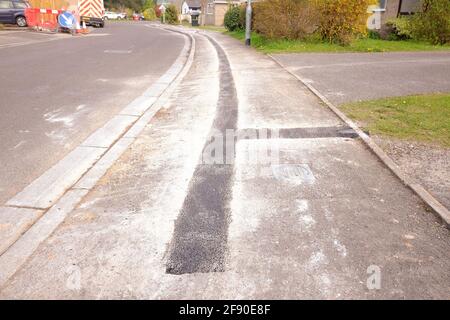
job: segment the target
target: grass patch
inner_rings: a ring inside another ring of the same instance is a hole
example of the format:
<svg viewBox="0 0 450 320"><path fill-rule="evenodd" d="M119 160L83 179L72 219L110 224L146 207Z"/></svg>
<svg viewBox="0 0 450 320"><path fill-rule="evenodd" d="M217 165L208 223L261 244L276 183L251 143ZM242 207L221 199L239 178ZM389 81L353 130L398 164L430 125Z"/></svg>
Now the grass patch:
<svg viewBox="0 0 450 320"><path fill-rule="evenodd" d="M428 142L446 147L450 147L450 94L432 94L428 95L424 95L400 97L375 100L344 104L339 108L351 118L362 123L365 129L372 133L401 139Z"/></svg>
<svg viewBox="0 0 450 320"><path fill-rule="evenodd" d="M198 26L194 27L189 23L187 23L183 22L182 24L183 26L195 29L197 29L211 31L223 33L226 33L226 28L222 26L214 26L210 25Z"/></svg>
<svg viewBox="0 0 450 320"><path fill-rule="evenodd" d="M435 51L450 50L450 45L441 46L437 45L432 45L426 42L415 41L411 40L401 41L391 41L365 38L356 40L348 46L343 46L336 44L332 44L324 42L318 39L298 40L274 39L268 39L256 33L252 33L252 46L265 53L291 53L300 52L304 53L313 52L381 52L404 51ZM241 40L245 39L245 31L224 32L237 39Z"/></svg>

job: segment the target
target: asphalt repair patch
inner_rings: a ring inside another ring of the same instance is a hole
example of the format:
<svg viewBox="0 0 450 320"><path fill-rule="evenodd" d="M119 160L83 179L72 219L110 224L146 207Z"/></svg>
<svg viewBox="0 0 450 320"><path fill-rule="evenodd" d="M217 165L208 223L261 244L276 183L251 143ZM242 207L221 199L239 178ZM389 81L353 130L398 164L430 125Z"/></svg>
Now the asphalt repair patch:
<svg viewBox="0 0 450 320"><path fill-rule="evenodd" d="M179 215L175 223L173 238L169 247L168 258L166 266L166 274L176 274L218 272L223 272L227 247L228 228L231 214L229 205L232 195L232 181L234 170L234 164L204 164L200 163L196 168L188 188L188 192ZM220 89L215 118L211 129L211 133L219 131L225 136L226 130L237 130L238 103L236 90L229 62L222 48L213 40L208 37L218 53L220 76ZM207 148L211 141L207 140L203 150Z"/></svg>

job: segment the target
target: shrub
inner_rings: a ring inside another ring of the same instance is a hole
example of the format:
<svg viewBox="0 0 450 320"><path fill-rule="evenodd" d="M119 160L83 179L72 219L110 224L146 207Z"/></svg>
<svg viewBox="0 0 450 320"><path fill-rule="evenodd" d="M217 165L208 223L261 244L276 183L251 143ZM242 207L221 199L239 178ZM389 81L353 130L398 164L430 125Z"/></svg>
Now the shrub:
<svg viewBox="0 0 450 320"><path fill-rule="evenodd" d="M450 0L422 0L422 11L417 13L413 16L411 21L412 25L412 34L414 38L421 39L429 41L433 44L444 44L450 42Z"/></svg>
<svg viewBox="0 0 450 320"><path fill-rule="evenodd" d="M401 18L392 19L387 21L386 24L386 31L388 35L388 37L387 35L388 40L403 40L410 39L412 36L412 27L411 18L407 17L399 17Z"/></svg>
<svg viewBox="0 0 450 320"><path fill-rule="evenodd" d="M317 25L317 16L316 11L310 0L265 0L254 4L253 25L255 30L268 38L302 39L314 31Z"/></svg>
<svg viewBox="0 0 450 320"><path fill-rule="evenodd" d="M375 0L315 0L319 16L319 31L322 37L322 39L333 43L348 44L358 35L366 35L367 31L366 26L369 15L368 10L369 5L374 4Z"/></svg>
<svg viewBox="0 0 450 320"><path fill-rule="evenodd" d="M143 6L141 7L145 10L144 11L146 10L144 9L153 8L155 4L153 0L145 0Z"/></svg>
<svg viewBox="0 0 450 320"><path fill-rule="evenodd" d="M173 4L169 4L166 9L165 14L165 19L166 23L171 24L178 24L178 12L176 6ZM161 15L161 22L163 19L163 15Z"/></svg>
<svg viewBox="0 0 450 320"><path fill-rule="evenodd" d="M229 6L229 7L224 17L224 24L225 28L229 31L233 31L243 29L245 25L242 25L241 18L241 8L238 6ZM245 16L244 18L244 24L245 22Z"/></svg>
<svg viewBox="0 0 450 320"><path fill-rule="evenodd" d="M373 39L377 40L381 38L381 36L379 32L375 30L368 30L368 37L369 39Z"/></svg>
<svg viewBox="0 0 450 320"><path fill-rule="evenodd" d="M239 19L239 24L241 29L245 29L246 23L246 5L244 4L240 6L239 5L240 10ZM253 20L254 13L254 9L253 7L251 20Z"/></svg>
<svg viewBox="0 0 450 320"><path fill-rule="evenodd" d="M157 19L156 18L155 10L152 7L150 8L145 9L143 13L145 20L149 20L149 21Z"/></svg>

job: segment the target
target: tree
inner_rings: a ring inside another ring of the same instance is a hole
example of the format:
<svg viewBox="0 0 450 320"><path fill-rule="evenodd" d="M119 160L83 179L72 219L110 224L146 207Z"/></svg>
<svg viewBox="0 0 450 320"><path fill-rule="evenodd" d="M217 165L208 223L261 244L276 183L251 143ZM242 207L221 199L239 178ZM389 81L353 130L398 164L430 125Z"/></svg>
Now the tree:
<svg viewBox="0 0 450 320"><path fill-rule="evenodd" d="M444 44L450 42L450 0L422 0L422 11L415 14L411 20L413 37L419 39L427 40L434 44Z"/></svg>

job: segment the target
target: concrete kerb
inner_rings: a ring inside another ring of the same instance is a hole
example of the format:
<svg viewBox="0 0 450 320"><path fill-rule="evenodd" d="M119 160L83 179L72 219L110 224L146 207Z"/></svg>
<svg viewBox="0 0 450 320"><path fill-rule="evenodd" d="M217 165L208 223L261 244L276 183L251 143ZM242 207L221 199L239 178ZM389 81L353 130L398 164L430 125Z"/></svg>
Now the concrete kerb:
<svg viewBox="0 0 450 320"><path fill-rule="evenodd" d="M372 138L365 133L350 119L335 106L323 95L307 81L291 71L287 68L277 59L268 53L268 56L282 68L301 82L329 108L334 113L345 123L355 131L371 152L377 156L383 164L387 166L401 181L405 185L424 201L427 206L431 209L439 219L445 223L446 227L450 229L450 211L434 197L422 186L414 182L406 176L397 164L376 144Z"/></svg>
<svg viewBox="0 0 450 320"><path fill-rule="evenodd" d="M27 215L23 222L15 226L10 223L11 228L4 237L0 233L0 239L6 239L8 243L2 243L0 254L0 289L4 286L5 282L13 275L35 250L41 242L45 240L77 205L135 139L165 102L190 69L193 61L195 50L195 40L191 35L182 33L185 37L185 45L179 56L169 70L169 76L161 76L162 83L166 83L165 87L158 85L161 91L158 96L144 99L145 95L137 98L101 128L96 131L83 142L77 149L89 149L82 167L78 168L79 161L70 161L64 158L40 177L34 181L21 192L8 201L2 209L1 219L12 210L17 215L19 211ZM49 189L53 190L51 199L41 191ZM60 176L64 176L63 183L59 183ZM167 83L172 76L173 82ZM70 165L61 165L68 161ZM147 104L143 101L148 99ZM93 138L98 137L99 141ZM66 175L71 172L76 173ZM174 73L179 70L178 74Z"/></svg>

